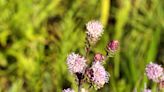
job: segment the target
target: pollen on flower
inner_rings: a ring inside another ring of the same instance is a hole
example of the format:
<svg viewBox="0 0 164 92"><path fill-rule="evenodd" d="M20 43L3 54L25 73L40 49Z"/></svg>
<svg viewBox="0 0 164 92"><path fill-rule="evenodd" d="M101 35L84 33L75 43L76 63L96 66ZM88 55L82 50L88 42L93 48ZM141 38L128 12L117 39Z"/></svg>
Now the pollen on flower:
<svg viewBox="0 0 164 92"><path fill-rule="evenodd" d="M87 67L85 58L79 55L80 54L70 53L72 54L68 55L67 60L67 65L70 72L75 74L76 73L84 73L86 67Z"/></svg>
<svg viewBox="0 0 164 92"><path fill-rule="evenodd" d="M65 89L61 92L75 92L75 91L69 88Z"/></svg>
<svg viewBox="0 0 164 92"><path fill-rule="evenodd" d="M145 71L146 69L146 73L147 77L155 82L159 82L160 81L160 77L161 77L163 73L163 69L160 65L153 63L151 63L147 65Z"/></svg>
<svg viewBox="0 0 164 92"><path fill-rule="evenodd" d="M88 41L92 44L96 43L99 39L99 38L103 33L104 29L103 31L103 26L102 25L99 21L91 20L93 21L89 21L86 25L87 30L86 34L87 32L87 37Z"/></svg>
<svg viewBox="0 0 164 92"><path fill-rule="evenodd" d="M99 89L104 86L105 83L108 83L109 79L110 74L109 76L108 72L106 72L104 67L99 63L101 62L94 62L92 66L89 70L91 75L89 76L88 76L91 81L92 82L96 85L97 89Z"/></svg>

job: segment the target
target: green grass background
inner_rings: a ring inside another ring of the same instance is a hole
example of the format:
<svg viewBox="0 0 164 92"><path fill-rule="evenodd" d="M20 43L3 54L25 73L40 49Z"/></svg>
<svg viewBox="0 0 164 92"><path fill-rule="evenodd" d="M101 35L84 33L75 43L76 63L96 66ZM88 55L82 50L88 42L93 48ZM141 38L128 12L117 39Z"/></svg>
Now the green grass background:
<svg viewBox="0 0 164 92"><path fill-rule="evenodd" d="M105 53L104 49L109 40L116 39L120 41L120 50L116 56L108 59L105 65L106 69L111 75L109 83L105 85L102 89L98 90L98 92L141 92L143 89L145 84L155 92L157 88L157 84L147 80L144 71L145 65L151 61L158 63L164 64L164 0L0 0L0 92L61 92L62 89L70 87L77 90L77 86L74 78L68 71L66 65L66 58L69 53L73 51L83 54L85 53L84 49L85 45L85 24L92 19L99 20L103 23L105 31L101 39L92 51L90 58L92 58L94 52L98 52ZM89 91L92 92L96 92L95 90Z"/></svg>

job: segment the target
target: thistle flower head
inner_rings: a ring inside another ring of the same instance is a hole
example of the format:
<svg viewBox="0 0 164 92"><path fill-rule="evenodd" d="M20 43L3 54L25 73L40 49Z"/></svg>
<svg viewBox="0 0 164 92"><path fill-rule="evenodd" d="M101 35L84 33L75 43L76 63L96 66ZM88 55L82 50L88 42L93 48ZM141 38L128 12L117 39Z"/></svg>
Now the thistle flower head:
<svg viewBox="0 0 164 92"><path fill-rule="evenodd" d="M75 92L75 91L69 88L65 89L61 92Z"/></svg>
<svg viewBox="0 0 164 92"><path fill-rule="evenodd" d="M99 21L91 20L93 21L89 21L86 25L87 30L86 34L87 32L87 37L88 41L92 44L95 44L99 39L99 38L102 34L104 30L103 31L103 26L102 25Z"/></svg>
<svg viewBox="0 0 164 92"><path fill-rule="evenodd" d="M163 69L160 65L153 63L151 63L147 65L145 71L146 69L146 73L147 77L155 82L159 82L160 81L160 77L161 77L163 73Z"/></svg>
<svg viewBox="0 0 164 92"><path fill-rule="evenodd" d="M68 54L67 61L68 68L71 73L84 73L86 67L87 67L85 58L79 55L80 54L71 53L69 56Z"/></svg>
<svg viewBox="0 0 164 92"><path fill-rule="evenodd" d="M105 57L101 54L100 53L96 53L98 54L95 54L94 59L95 62L99 62L103 61Z"/></svg>
<svg viewBox="0 0 164 92"><path fill-rule="evenodd" d="M105 83L108 83L109 79L109 77L110 75L106 72L104 68L100 63L101 62L94 62L92 66L89 70L89 74L88 75L90 76L88 76L91 82L93 82L97 88L98 89L99 89L104 86Z"/></svg>
<svg viewBox="0 0 164 92"><path fill-rule="evenodd" d="M107 46L107 50L110 51L114 52L115 51L117 50L119 46L119 42L116 40L112 40L114 41L110 41Z"/></svg>

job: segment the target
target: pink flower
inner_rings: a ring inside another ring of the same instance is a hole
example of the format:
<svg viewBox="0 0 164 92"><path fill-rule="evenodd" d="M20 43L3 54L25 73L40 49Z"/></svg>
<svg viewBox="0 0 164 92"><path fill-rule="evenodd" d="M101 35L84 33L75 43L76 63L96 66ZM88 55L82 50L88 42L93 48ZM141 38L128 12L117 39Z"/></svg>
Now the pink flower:
<svg viewBox="0 0 164 92"><path fill-rule="evenodd" d="M89 70L88 74L90 75L88 76L92 83L93 82L95 84L98 89L99 89L104 86L105 83L108 83L109 79L110 74L109 76L108 72L106 72L104 68L100 63L101 62L94 62L92 66Z"/></svg>
<svg viewBox="0 0 164 92"><path fill-rule="evenodd" d="M69 88L65 89L61 92L75 92L75 91Z"/></svg>
<svg viewBox="0 0 164 92"><path fill-rule="evenodd" d="M79 55L80 54L71 53L69 56L68 54L67 61L68 68L71 73L84 73L86 67L87 67L85 58Z"/></svg>
<svg viewBox="0 0 164 92"><path fill-rule="evenodd" d="M90 21L86 24L87 32L86 31L88 40L91 44L94 44L98 41L100 36L102 35L104 30L103 31L103 27L102 24L98 21L93 20L91 21Z"/></svg>
<svg viewBox="0 0 164 92"><path fill-rule="evenodd" d="M151 63L147 65L145 71L146 69L146 73L147 77L155 82L159 82L160 81L160 77L161 77L163 73L163 69L160 65L153 63Z"/></svg>

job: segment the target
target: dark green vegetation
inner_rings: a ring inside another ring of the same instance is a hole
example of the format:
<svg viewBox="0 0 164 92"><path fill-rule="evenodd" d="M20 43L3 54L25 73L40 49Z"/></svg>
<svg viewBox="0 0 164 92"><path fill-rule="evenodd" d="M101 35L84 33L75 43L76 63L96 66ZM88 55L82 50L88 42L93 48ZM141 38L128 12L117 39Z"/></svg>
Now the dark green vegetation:
<svg viewBox="0 0 164 92"><path fill-rule="evenodd" d="M84 54L85 30L85 23L93 19L101 20L101 21L105 27L105 31L101 39L97 44L95 49L92 51L105 53L104 49L109 40L116 39L120 41L120 51L114 58L110 58L105 65L107 70L111 73L110 82L99 92L131 92L136 89L139 92L144 88L144 84L147 82L148 86L154 90L156 89L156 85L149 81L148 82L144 72L145 65L151 61L155 61L164 64L164 48L164 26L164 0L101 0L0 0L0 92L60 92L64 88L71 87L77 90L75 79L69 73L65 63L66 57L72 50Z"/></svg>

